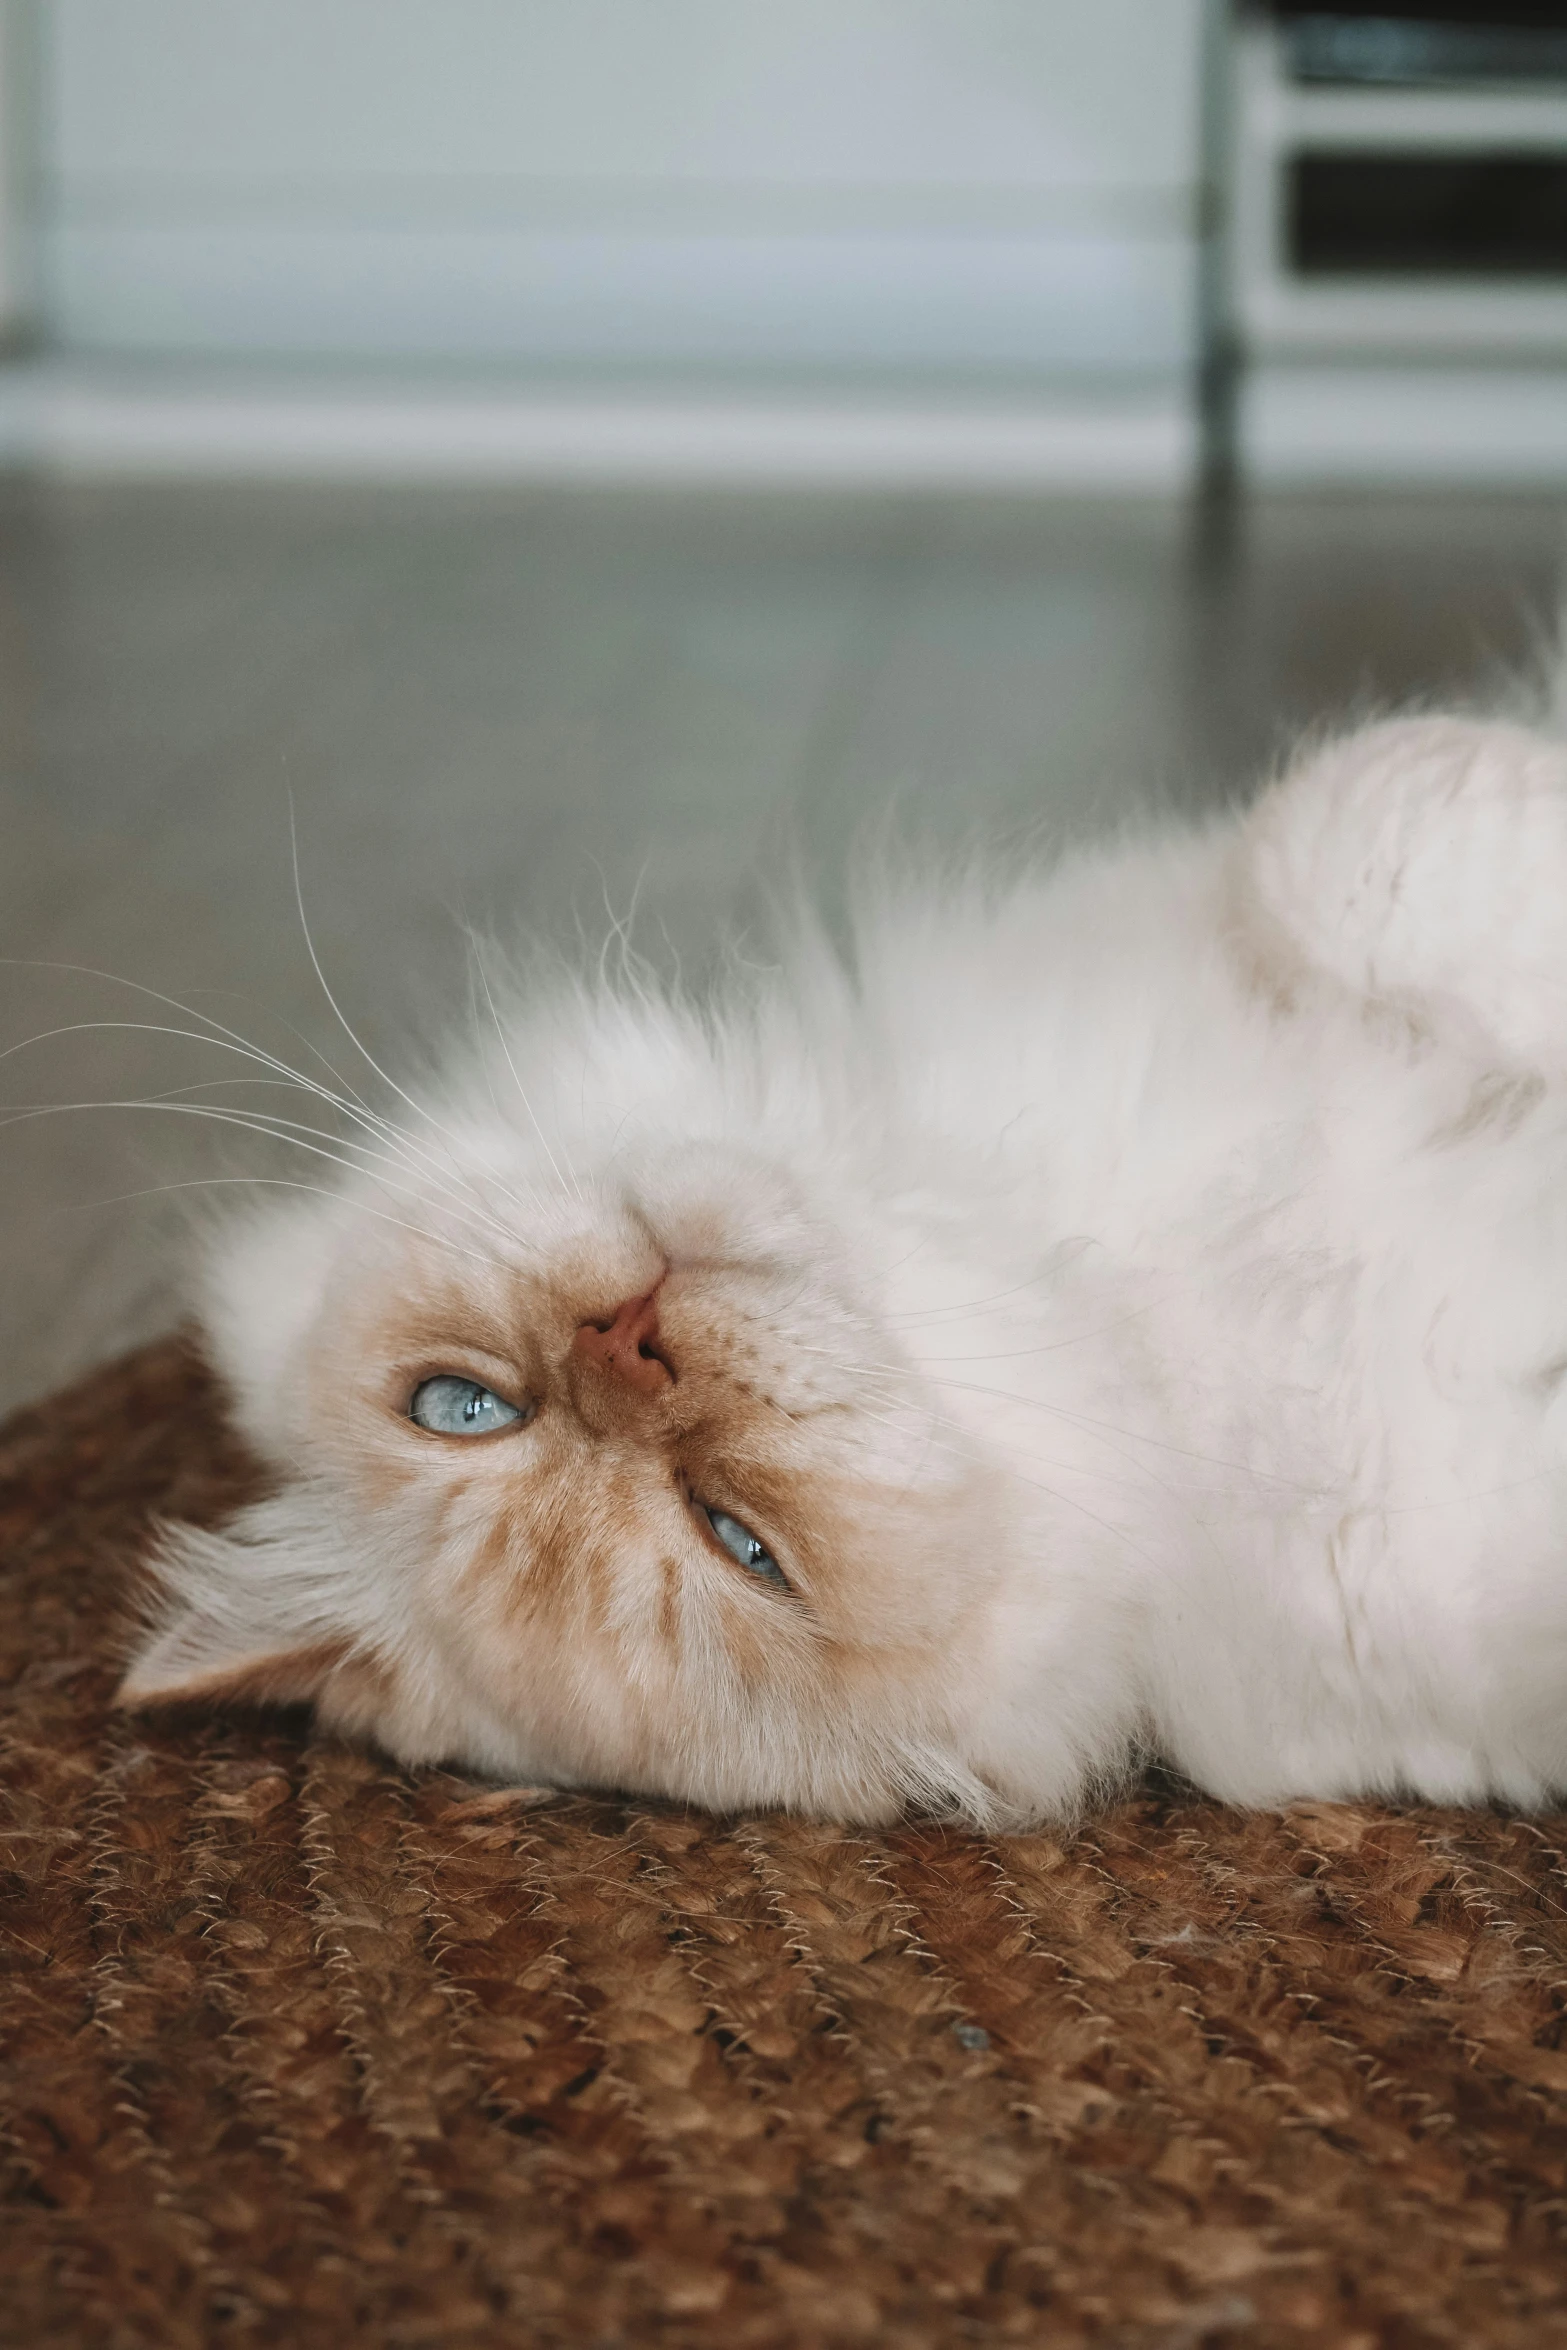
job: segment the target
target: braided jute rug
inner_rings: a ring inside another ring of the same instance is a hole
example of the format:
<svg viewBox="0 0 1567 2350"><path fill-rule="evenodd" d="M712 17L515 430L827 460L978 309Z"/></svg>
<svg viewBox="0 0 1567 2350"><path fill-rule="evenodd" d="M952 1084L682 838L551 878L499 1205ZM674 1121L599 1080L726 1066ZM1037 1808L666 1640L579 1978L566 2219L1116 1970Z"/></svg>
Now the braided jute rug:
<svg viewBox="0 0 1567 2350"><path fill-rule="evenodd" d="M870 1836L771 1818L728 1822L607 1800L517 1798L437 1772L411 1775L313 1736L301 1719L125 1720L108 1708L127 1594L150 1516L216 1517L251 1485L198 1363L174 1341L109 1368L0 1433L0 1763L5 1827L0 2338L8 2345L183 2350L189 2345L661 2345L698 2350L824 2345L1107 2344L1138 2350L1224 2345L1567 2345L1567 2054L1559 2045L1567 1950L1566 1821L1350 1806L1249 1817L1158 1787L1074 1836L987 1841L927 1824Z"/></svg>

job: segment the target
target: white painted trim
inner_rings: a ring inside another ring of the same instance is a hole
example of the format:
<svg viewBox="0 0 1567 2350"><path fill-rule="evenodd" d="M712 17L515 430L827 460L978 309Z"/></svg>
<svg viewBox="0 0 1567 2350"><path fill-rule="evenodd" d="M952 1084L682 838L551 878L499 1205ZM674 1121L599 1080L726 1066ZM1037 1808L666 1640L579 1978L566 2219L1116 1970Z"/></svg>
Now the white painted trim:
<svg viewBox="0 0 1567 2350"><path fill-rule="evenodd" d="M580 231L565 224L421 222L350 226L317 219L138 223L133 213L117 222L49 221L41 245L49 331L57 350L159 364L481 367L645 375L877 370L1034 380L1072 374L1157 381L1194 364L1192 302L1195 244L1189 226L1136 237L1112 227L1068 232L857 229L756 233L716 217L701 233L634 224Z"/></svg>
<svg viewBox="0 0 1567 2350"><path fill-rule="evenodd" d="M1251 346L1268 353L1433 354L1461 357L1567 357L1567 295L1548 283L1534 287L1473 280L1430 280L1391 275L1333 279L1292 277L1282 269L1246 287L1242 319Z"/></svg>
<svg viewBox="0 0 1567 2350"><path fill-rule="evenodd" d="M74 475L707 483L1173 492L1189 485L1196 466L1196 423L1185 386L1120 394L1089 390L1052 397L904 399L580 394L551 390L221 382L172 372L143 380L57 362L0 368L0 466Z"/></svg>
<svg viewBox="0 0 1567 2350"><path fill-rule="evenodd" d="M1241 388L1238 437L1242 474L1256 486L1437 485L1562 488L1567 485L1567 374L1557 370L1314 365L1262 364L1249 371Z"/></svg>
<svg viewBox="0 0 1567 2350"><path fill-rule="evenodd" d="M1534 89L1457 91L1426 87L1403 90L1352 90L1296 84L1281 77L1273 86L1269 111L1276 144L1299 148L1440 150L1445 153L1548 150L1567 146L1567 97Z"/></svg>

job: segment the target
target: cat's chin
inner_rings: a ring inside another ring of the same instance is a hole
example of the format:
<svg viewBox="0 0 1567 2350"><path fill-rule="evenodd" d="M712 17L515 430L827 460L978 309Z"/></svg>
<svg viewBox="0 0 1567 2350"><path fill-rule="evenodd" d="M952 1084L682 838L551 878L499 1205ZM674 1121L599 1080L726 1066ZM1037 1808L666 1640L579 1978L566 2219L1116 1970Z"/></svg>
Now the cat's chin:
<svg viewBox="0 0 1567 2350"><path fill-rule="evenodd" d="M727 1752L688 1728L664 1753L643 1754L632 1768L589 1739L572 1756L546 1747L475 1694L421 1704L386 1675L338 1675L323 1685L315 1705L319 1726L354 1743L372 1744L406 1767L438 1765L485 1780L694 1808L725 1818L778 1813L870 1828L890 1827L917 1815L991 1832L1010 1832L1077 1816L1083 1791L1080 1776L1052 1788L1026 1784L1013 1770L990 1773L971 1766L948 1727L902 1728L885 1719L814 1738L753 1736Z"/></svg>

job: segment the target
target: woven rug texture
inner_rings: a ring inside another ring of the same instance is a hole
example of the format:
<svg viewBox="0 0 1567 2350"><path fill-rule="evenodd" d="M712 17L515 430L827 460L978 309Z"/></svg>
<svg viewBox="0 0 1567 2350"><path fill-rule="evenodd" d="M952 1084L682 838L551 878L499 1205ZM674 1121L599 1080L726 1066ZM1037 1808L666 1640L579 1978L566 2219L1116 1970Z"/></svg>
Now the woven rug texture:
<svg viewBox="0 0 1567 2350"><path fill-rule="evenodd" d="M411 1774L314 1736L302 1718L122 1718L109 1705L137 1559L156 1515L213 1520L254 1488L198 1361L174 1341L109 1368L0 1434L0 1756L5 1972L0 1982L0 2341L32 2350L194 2350L195 2345L603 2346L768 2350L817 2345L1110 2344L1121 2350L1567 2345L1567 2054L1560 2045L1567 1952L1566 1820L1358 1806L1245 1815L1157 1786L1077 1834L988 1841L929 1824L872 1836L771 1817L731 1822L610 1800L519 1798L438 1772Z"/></svg>

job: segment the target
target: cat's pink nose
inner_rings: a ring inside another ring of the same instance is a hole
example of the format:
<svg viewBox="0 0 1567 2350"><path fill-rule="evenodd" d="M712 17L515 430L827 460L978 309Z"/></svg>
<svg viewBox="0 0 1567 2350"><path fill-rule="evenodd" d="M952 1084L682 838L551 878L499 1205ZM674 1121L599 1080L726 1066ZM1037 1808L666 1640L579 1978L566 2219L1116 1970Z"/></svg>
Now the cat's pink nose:
<svg viewBox="0 0 1567 2350"><path fill-rule="evenodd" d="M655 1290L623 1303L609 1323L588 1322L578 1328L572 1342L572 1350L620 1379L639 1393L651 1396L672 1383L675 1375L660 1347Z"/></svg>

